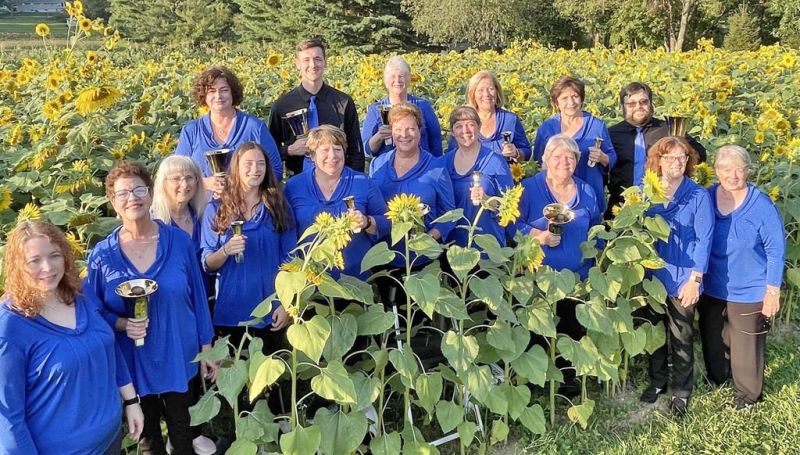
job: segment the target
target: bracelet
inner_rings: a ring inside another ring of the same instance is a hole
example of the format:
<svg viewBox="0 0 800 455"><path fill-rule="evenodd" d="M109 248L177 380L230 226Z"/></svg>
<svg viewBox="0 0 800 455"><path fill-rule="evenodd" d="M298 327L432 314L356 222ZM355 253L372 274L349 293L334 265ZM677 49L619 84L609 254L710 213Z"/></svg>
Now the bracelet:
<svg viewBox="0 0 800 455"><path fill-rule="evenodd" d="M227 245L223 244L221 249L224 255L227 257L229 256L225 248L225 246Z"/></svg>
<svg viewBox="0 0 800 455"><path fill-rule="evenodd" d="M123 401L124 408L135 404L140 404L141 400L138 394L134 397Z"/></svg>
<svg viewBox="0 0 800 455"><path fill-rule="evenodd" d="M779 290L766 288L768 289L767 290L766 293L771 296L778 296L779 294Z"/></svg>
<svg viewBox="0 0 800 455"><path fill-rule="evenodd" d="M372 218L369 216L367 216L367 223L365 227L362 229L366 230L369 229L372 225Z"/></svg>

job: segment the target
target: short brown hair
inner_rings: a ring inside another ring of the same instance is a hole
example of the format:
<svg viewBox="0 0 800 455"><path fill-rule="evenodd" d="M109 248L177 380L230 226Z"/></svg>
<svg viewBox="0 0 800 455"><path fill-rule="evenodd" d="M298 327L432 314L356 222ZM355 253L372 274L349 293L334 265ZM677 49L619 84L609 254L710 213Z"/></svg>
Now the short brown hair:
<svg viewBox="0 0 800 455"><path fill-rule="evenodd" d="M475 101L475 92L479 83L485 79L490 79L495 87L497 93L496 108L502 108L505 104L506 101L499 81L494 74L485 70L477 72L469 79L466 90L466 100L467 104L477 109L477 104Z"/></svg>
<svg viewBox="0 0 800 455"><path fill-rule="evenodd" d="M347 139L345 133L340 128L330 125L324 124L312 129L309 133L307 139L306 146L311 152L313 154L319 146L326 143L341 146L343 150L347 150Z"/></svg>
<svg viewBox="0 0 800 455"><path fill-rule="evenodd" d="M569 76L563 76L550 88L550 99L553 107L557 108L557 100L563 91L569 88L575 91L583 103L585 99L585 84L579 79Z"/></svg>
<svg viewBox="0 0 800 455"><path fill-rule="evenodd" d="M465 105L464 106L460 106L453 110L449 118L450 129L452 130L454 126L458 121L467 120L474 120L479 128L481 124L480 117L476 109L471 106Z"/></svg>
<svg viewBox="0 0 800 455"><path fill-rule="evenodd" d="M685 176L692 177L694 174L694 169L699 161L699 154L683 137L671 136L667 136L657 141L648 151L646 163L646 169L654 171L657 175L661 175L660 163L661 157L671 152L673 148L680 147L688 157L684 173Z"/></svg>
<svg viewBox="0 0 800 455"><path fill-rule="evenodd" d="M296 49L296 55L303 51L309 49L317 47L321 49L324 57L326 58L326 48L323 42L320 38L307 38L303 39L297 44Z"/></svg>
<svg viewBox="0 0 800 455"><path fill-rule="evenodd" d="M110 201L113 197L114 191L114 186L117 180L121 178L130 178L137 177L141 179L149 189L153 189L152 181L150 173L142 163L132 161L124 160L115 165L106 177L105 183L106 194Z"/></svg>
<svg viewBox="0 0 800 455"><path fill-rule="evenodd" d="M231 70L224 66L211 66L204 71L194 80L192 96L195 102L198 107L202 107L207 106L205 99L209 88L220 78L225 79L231 90L232 104L237 107L243 100L243 87L239 79Z"/></svg>
<svg viewBox="0 0 800 455"><path fill-rule="evenodd" d="M422 124L422 115L420 110L416 105L406 102L402 102L391 106L388 116L388 119L390 126L400 119L411 116L415 119L417 126L421 128Z"/></svg>
<svg viewBox="0 0 800 455"><path fill-rule="evenodd" d="M32 318L41 313L45 295L36 285L34 280L27 271L24 247L25 243L32 238L43 237L60 250L64 261L64 274L56 291L58 296L64 303L71 305L81 292L81 282L75 262L74 252L64 234L59 228L47 221L34 220L21 222L8 235L4 263L5 289L11 300L11 306L28 318Z"/></svg>

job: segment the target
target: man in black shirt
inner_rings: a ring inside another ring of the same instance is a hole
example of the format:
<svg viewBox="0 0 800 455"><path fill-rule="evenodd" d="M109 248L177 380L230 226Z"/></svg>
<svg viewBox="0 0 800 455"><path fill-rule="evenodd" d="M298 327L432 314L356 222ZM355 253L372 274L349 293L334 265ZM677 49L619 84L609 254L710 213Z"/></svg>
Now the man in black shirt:
<svg viewBox="0 0 800 455"><path fill-rule="evenodd" d="M669 135L669 125L664 121L653 117L652 91L649 86L643 83L635 82L629 84L620 91L620 101L624 120L609 128L612 144L617 154L617 161L614 167L610 170L608 178L608 188L610 195L607 211L605 215L606 219L612 218L612 208L622 203L621 193L628 187L640 184L644 171L647 150L660 139ZM693 138L686 134L687 140L700 156L700 162L706 161L706 149ZM637 160L637 145L643 148Z"/></svg>
<svg viewBox="0 0 800 455"><path fill-rule="evenodd" d="M324 72L326 65L326 56L324 44L318 39L304 39L297 45L295 64L301 76L301 84L277 99L272 106L268 124L270 132L278 145L287 169L296 174L301 172L304 166L314 165L308 160L303 160L307 152L305 137L297 138L283 118L285 114L303 108L308 109L309 128L323 124L336 126L345 132L348 145L345 151L345 165L363 173L365 162L357 112L353 99L348 95L324 83Z"/></svg>

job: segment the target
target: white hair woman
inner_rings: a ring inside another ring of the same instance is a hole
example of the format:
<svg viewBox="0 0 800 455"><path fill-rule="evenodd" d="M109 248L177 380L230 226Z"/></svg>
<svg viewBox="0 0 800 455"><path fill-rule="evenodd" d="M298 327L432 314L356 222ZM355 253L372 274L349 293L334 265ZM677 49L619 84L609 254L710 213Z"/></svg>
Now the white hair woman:
<svg viewBox="0 0 800 455"><path fill-rule="evenodd" d="M201 186L202 176L200 169L190 157L174 155L164 159L160 164L155 177L153 199L151 211L153 218L182 229L189 234L199 251L200 233L202 216L207 204L207 195Z"/></svg>

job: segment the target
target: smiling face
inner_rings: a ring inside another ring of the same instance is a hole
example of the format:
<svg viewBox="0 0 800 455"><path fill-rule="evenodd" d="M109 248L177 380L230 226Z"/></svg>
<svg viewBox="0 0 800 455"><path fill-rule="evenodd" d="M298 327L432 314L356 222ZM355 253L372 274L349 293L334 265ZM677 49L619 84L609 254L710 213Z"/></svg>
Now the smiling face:
<svg viewBox="0 0 800 455"><path fill-rule="evenodd" d="M211 86L207 88L205 102L209 109L218 112L229 110L233 108L233 98L231 89L227 81L224 77L218 77Z"/></svg>
<svg viewBox="0 0 800 455"><path fill-rule="evenodd" d="M136 221L146 217L149 218L150 207L152 202L151 194L144 181L140 177L120 177L114 183L112 198L112 206L124 221Z"/></svg>
<svg viewBox="0 0 800 455"><path fill-rule="evenodd" d="M453 135L457 143L460 148L468 148L474 145L478 139L478 125L474 120L468 119L466 120L458 120L453 126Z"/></svg>
<svg viewBox="0 0 800 455"><path fill-rule="evenodd" d="M668 180L675 180L681 178L685 173L688 156L686 150L679 146L674 146L666 153L660 156L659 166L662 176Z"/></svg>
<svg viewBox="0 0 800 455"><path fill-rule="evenodd" d="M419 152L420 130L413 115L406 115L394 121L391 126L393 140L396 147L399 152L408 153L414 153Z"/></svg>
<svg viewBox="0 0 800 455"><path fill-rule="evenodd" d="M165 179L165 187L166 193L170 201L171 205L188 204L194 197L198 189L199 182L195 175L190 172L176 171L168 174Z"/></svg>
<svg viewBox="0 0 800 455"><path fill-rule="evenodd" d="M297 52L295 62L296 66L300 73L303 82L314 84L323 79L326 66L326 61L323 49L319 47L313 47Z"/></svg>
<svg viewBox="0 0 800 455"><path fill-rule="evenodd" d="M409 76L402 67L394 66L384 73L384 83L388 93L395 96L402 97L407 96L408 82Z"/></svg>
<svg viewBox="0 0 800 455"><path fill-rule="evenodd" d="M570 87L566 87L561 92L556 99L557 108L562 115L572 116L576 116L581 112L582 104L582 100L578 92Z"/></svg>
<svg viewBox="0 0 800 455"><path fill-rule="evenodd" d="M640 91L627 96L625 102L625 120L633 126L642 126L650 120L652 116L652 111L651 102L647 95L644 91Z"/></svg>
<svg viewBox="0 0 800 455"><path fill-rule="evenodd" d="M497 89L494 84L491 78L486 77L480 80L476 86L474 96L476 105L478 110L484 112L492 112L496 110L498 95Z"/></svg>
<svg viewBox="0 0 800 455"><path fill-rule="evenodd" d="M545 162L546 169L549 177L554 177L560 179L572 178L577 164L577 160L575 154L567 148L562 146L555 149L546 157Z"/></svg>
<svg viewBox="0 0 800 455"><path fill-rule="evenodd" d="M718 160L714 167L719 182L723 189L730 192L734 192L746 188L747 184L747 169L745 164L741 159L730 156Z"/></svg>
<svg viewBox="0 0 800 455"><path fill-rule="evenodd" d="M238 166L240 181L242 188L245 192L251 189L259 187L264 180L266 173L266 157L260 150L253 148L243 152L239 160Z"/></svg>
<svg viewBox="0 0 800 455"><path fill-rule="evenodd" d="M329 142L322 142L313 152L313 160L317 169L332 177L336 177L340 175L344 166L344 148L340 145Z"/></svg>
<svg viewBox="0 0 800 455"><path fill-rule="evenodd" d="M65 267L65 262L64 257L60 249L56 245L52 244L48 238L43 236L29 238L24 244L24 258L26 271L37 288L46 293L52 293L56 291L64 275Z"/></svg>

